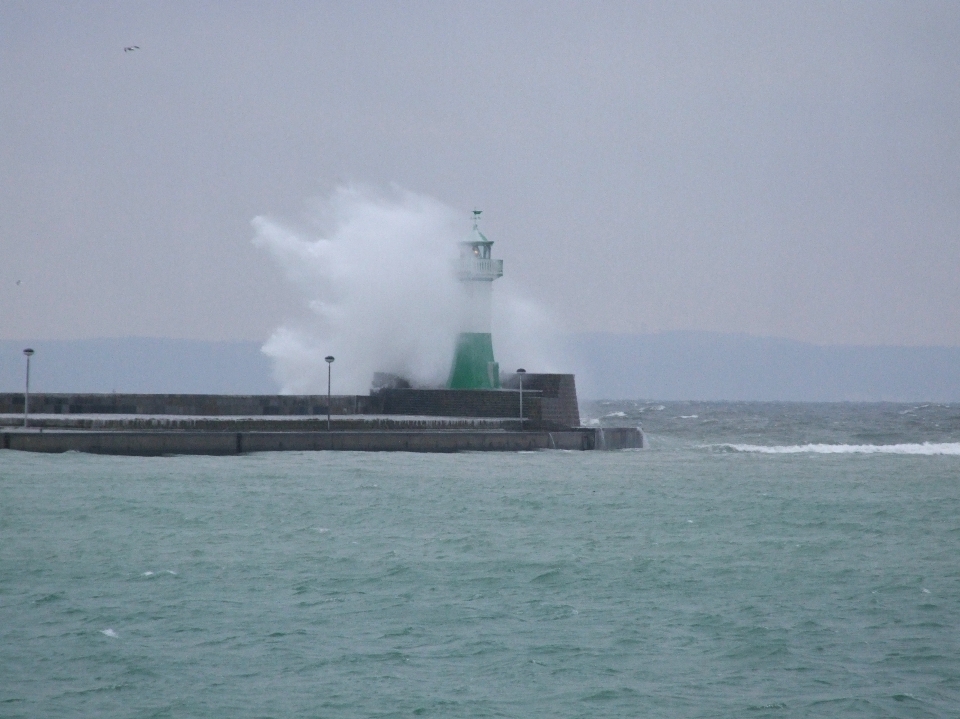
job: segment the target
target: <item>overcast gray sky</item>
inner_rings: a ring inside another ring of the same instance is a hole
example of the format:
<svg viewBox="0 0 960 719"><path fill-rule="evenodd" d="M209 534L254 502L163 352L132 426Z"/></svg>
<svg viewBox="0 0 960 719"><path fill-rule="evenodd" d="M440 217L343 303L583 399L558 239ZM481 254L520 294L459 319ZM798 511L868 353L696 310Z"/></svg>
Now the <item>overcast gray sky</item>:
<svg viewBox="0 0 960 719"><path fill-rule="evenodd" d="M511 279L573 330L631 332L682 329L747 332L823 343L960 345L960 3L803 2L711 3L362 3L21 3L0 1L0 338L136 336L262 340L303 304L278 267L252 241L251 218L263 214L296 221L311 198L327 196L339 183L396 184L464 211L483 208L485 228Z"/></svg>

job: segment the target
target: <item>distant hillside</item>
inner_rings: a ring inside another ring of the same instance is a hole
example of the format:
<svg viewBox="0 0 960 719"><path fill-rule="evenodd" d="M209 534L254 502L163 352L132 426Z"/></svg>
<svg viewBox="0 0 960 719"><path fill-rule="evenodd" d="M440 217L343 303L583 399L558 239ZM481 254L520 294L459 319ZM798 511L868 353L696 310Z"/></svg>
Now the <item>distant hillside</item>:
<svg viewBox="0 0 960 719"><path fill-rule="evenodd" d="M819 346L788 340L716 333L670 332L646 335L582 334L568 336L566 344L581 398L598 399L858 401L915 401L960 402L960 348ZM0 391L22 391L24 368L23 347L32 346L37 352L33 358L31 386L35 391L262 394L277 392L269 359L261 353L259 342L226 342L141 338L66 341L0 341Z"/></svg>
<svg viewBox="0 0 960 719"><path fill-rule="evenodd" d="M646 335L622 335L603 333L580 334L569 337L568 348L576 370L579 395L586 398L645 398L671 400L896 401L960 402L960 347L819 346L790 340L703 332L666 332Z"/></svg>
<svg viewBox="0 0 960 719"><path fill-rule="evenodd" d="M25 360L21 350L29 345L37 351L31 361L31 390L50 392L205 393L240 394L277 393L278 385L272 380L270 360L260 352L260 342L212 342L192 340L145 338L119 338L115 339L8 341L0 341L0 391L23 391Z"/></svg>

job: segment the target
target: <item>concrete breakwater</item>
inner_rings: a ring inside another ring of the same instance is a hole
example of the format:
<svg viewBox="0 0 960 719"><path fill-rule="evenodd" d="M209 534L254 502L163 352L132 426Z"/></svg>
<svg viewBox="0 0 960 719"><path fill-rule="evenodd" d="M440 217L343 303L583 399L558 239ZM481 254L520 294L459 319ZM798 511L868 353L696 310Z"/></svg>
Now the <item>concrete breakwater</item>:
<svg viewBox="0 0 960 719"><path fill-rule="evenodd" d="M78 451L111 454L148 455L183 454L237 454L262 451L315 450L452 452L461 451L514 451L540 449L591 450L641 448L645 442L639 428L581 428L573 375L530 374L523 378L522 406L519 378L506 378L504 390L462 390L383 387L368 395L310 396L254 395L36 394L30 395L30 428L23 428L24 394L0 393L0 448L42 452Z"/></svg>
<svg viewBox="0 0 960 719"><path fill-rule="evenodd" d="M30 394L30 411L35 414L117 414L142 415L246 416L326 415L328 410L335 415L385 415L445 417L520 417L520 391L516 390L471 390L383 388L366 395L333 395L328 402L326 395L227 395L205 394L116 394L36 393ZM530 374L524 379L523 417L540 426L557 429L580 426L580 418L573 375ZM0 414L23 413L23 392L0 393Z"/></svg>
<svg viewBox="0 0 960 719"><path fill-rule="evenodd" d="M148 456L175 455L228 455L270 451L306 451L329 450L439 452L484 451L524 451L546 449L584 450L638 448L644 446L640 430L630 428L597 430L581 428L562 431L455 430L317 431L164 431L6 430L0 433L0 449L54 453L73 451L102 454Z"/></svg>
<svg viewBox="0 0 960 719"><path fill-rule="evenodd" d="M520 418L520 396L518 380L514 376L505 379L506 390L465 390L398 388L382 388L365 395L333 395L328 402L327 395L267 395L31 393L30 410L32 414L81 415L171 415L233 417L327 416L328 408L331 415L372 415L474 418ZM537 428L560 429L580 426L579 412L573 375L529 373L523 380L523 417ZM22 414L24 407L24 393L0 393L0 414Z"/></svg>
<svg viewBox="0 0 960 719"><path fill-rule="evenodd" d="M31 429L105 431L262 431L303 432L327 430L327 416L240 417L229 416L135 415L56 415L31 413L29 424ZM373 415L332 415L330 429L334 431L443 430L521 430L519 419L455 417L380 416ZM23 428L23 414L0 415L0 428Z"/></svg>

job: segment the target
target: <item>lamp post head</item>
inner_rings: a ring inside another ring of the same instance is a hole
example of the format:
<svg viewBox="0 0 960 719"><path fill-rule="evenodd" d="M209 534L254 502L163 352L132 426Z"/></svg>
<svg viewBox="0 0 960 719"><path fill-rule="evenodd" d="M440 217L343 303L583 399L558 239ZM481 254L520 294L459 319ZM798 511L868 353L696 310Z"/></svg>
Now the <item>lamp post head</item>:
<svg viewBox="0 0 960 719"><path fill-rule="evenodd" d="M324 359L328 364L333 363L335 359L334 356L326 356Z"/></svg>
<svg viewBox="0 0 960 719"><path fill-rule="evenodd" d="M519 368L516 370L517 374L521 374L521 375L526 373L526 370L523 368Z"/></svg>
<svg viewBox="0 0 960 719"><path fill-rule="evenodd" d="M32 356L35 352L32 348L27 348L23 350L23 354L27 356L28 357Z"/></svg>

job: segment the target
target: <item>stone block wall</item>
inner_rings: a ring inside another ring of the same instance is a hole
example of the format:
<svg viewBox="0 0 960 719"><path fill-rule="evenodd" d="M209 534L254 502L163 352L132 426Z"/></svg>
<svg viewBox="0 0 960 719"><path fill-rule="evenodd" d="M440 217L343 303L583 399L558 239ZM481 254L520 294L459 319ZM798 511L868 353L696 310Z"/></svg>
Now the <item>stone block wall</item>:
<svg viewBox="0 0 960 719"><path fill-rule="evenodd" d="M524 399L525 403L528 390L539 392L542 397L542 420L553 425L565 427L580 427L580 416L574 374L525 373L523 378ZM518 390L520 386L519 375L511 374L502 379L502 385L505 389Z"/></svg>
<svg viewBox="0 0 960 719"><path fill-rule="evenodd" d="M30 414L88 414L215 416L326 416L328 398L324 395L301 395L111 394L31 393L30 398ZM330 398L330 410L332 415L396 415L442 417L509 418L519 417L520 407L519 385L514 374L501 390L473 390L384 388L367 395L335 395ZM529 374L524 377L523 416L532 423L530 428L559 429L579 426L579 414L573 375ZM0 414L23 414L24 394L3 392L0 396Z"/></svg>
<svg viewBox="0 0 960 719"><path fill-rule="evenodd" d="M327 395L288 396L284 395L213 395L191 394L96 394L30 393L30 414L115 414L148 415L237 416L322 415L327 414ZM331 397L331 414L370 414L372 405L370 396L336 395ZM24 393L2 393L0 397L0 414L15 414L24 412Z"/></svg>
<svg viewBox="0 0 960 719"><path fill-rule="evenodd" d="M378 410L380 414L464 417L489 417L504 418L519 417L520 405L519 393L500 390L407 389L383 389L371 396L381 403ZM536 423L541 421L541 399L538 392L524 393L524 418Z"/></svg>

